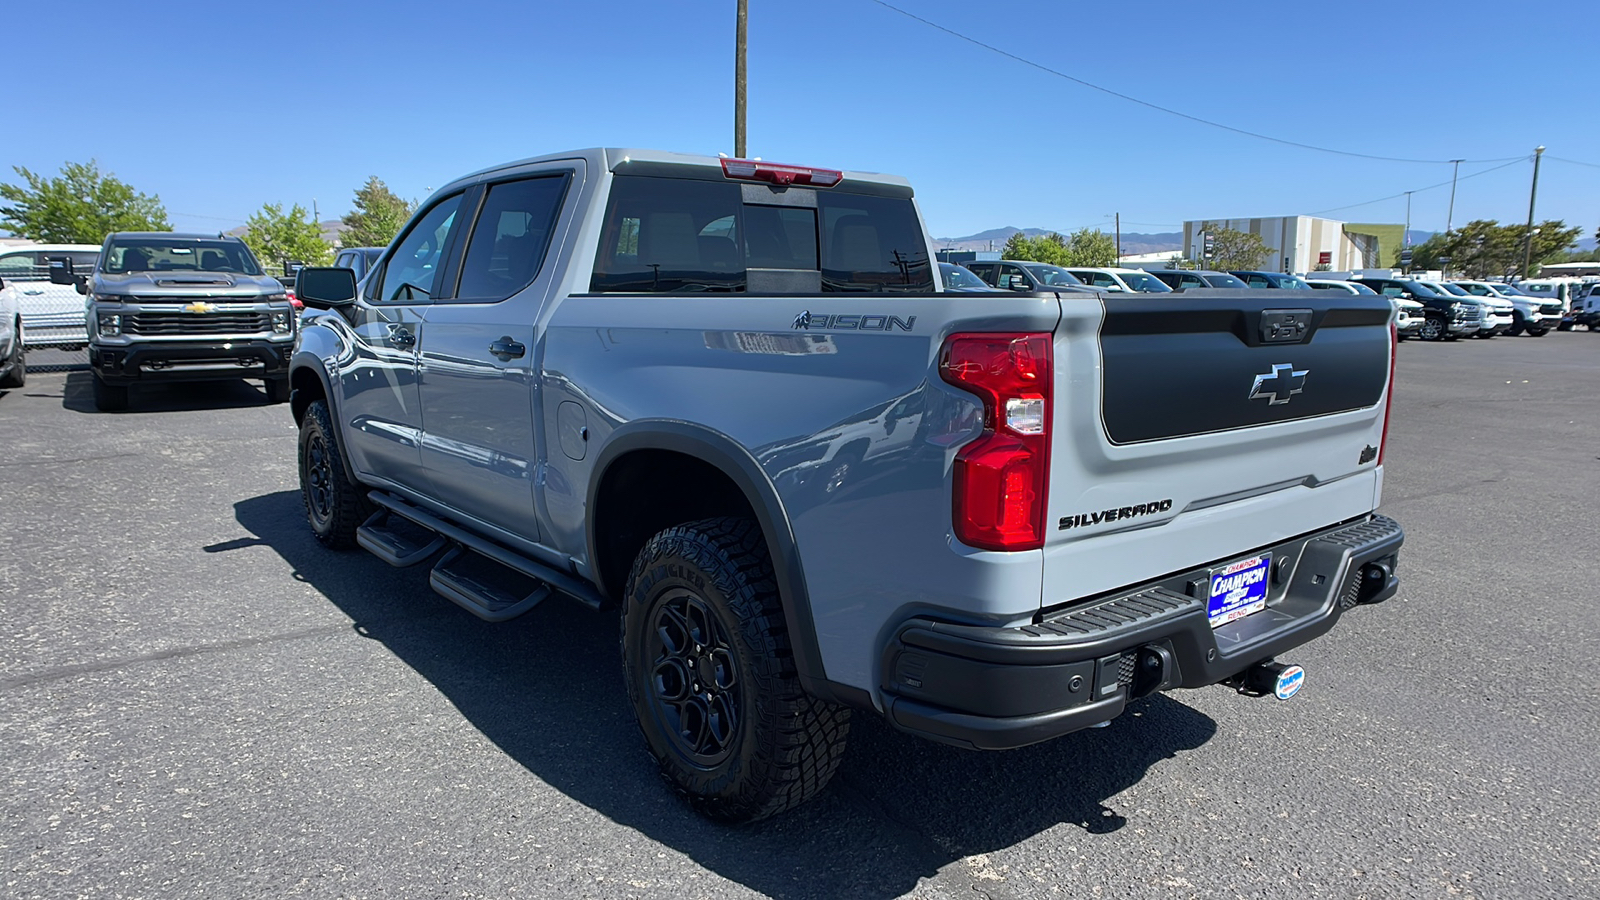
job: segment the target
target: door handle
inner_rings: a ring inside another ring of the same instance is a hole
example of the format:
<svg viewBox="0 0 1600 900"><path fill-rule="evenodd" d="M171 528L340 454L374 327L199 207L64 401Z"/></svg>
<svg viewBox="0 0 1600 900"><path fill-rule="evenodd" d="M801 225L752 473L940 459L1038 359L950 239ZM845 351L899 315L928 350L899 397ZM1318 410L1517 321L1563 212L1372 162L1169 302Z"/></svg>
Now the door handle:
<svg viewBox="0 0 1600 900"><path fill-rule="evenodd" d="M391 341L396 347L405 348L413 347L416 343L416 338L413 332L403 326L397 325L389 325L389 336Z"/></svg>
<svg viewBox="0 0 1600 900"><path fill-rule="evenodd" d="M490 352L503 361L523 357L527 351L525 345L516 341L509 336L504 336L489 345Z"/></svg>

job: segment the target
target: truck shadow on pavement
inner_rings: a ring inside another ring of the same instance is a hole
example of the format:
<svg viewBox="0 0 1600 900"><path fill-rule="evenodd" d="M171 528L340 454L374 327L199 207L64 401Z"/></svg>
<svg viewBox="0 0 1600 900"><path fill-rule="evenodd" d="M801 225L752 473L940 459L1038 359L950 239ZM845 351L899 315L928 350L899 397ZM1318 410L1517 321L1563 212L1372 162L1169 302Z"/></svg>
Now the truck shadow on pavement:
<svg viewBox="0 0 1600 900"><path fill-rule="evenodd" d="M1005 753L978 753L950 748L897 732L871 714L854 715L849 750L833 784L811 804L771 820L744 827L726 827L700 818L661 783L630 714L620 674L616 615L553 599L516 620L496 625L482 622L428 590L425 566L396 570L364 552L332 553L315 542L306 526L299 493L285 490L236 503L236 519L252 536L211 546L209 553L265 543L282 556L300 577L350 617L355 634L378 642L438 688L478 730L545 784L730 880L777 898L894 897L926 884L953 893L1001 888L974 856L1002 849L1061 825L1083 830L1079 851L1092 854L1096 838L1128 824L1108 801L1140 780L1153 765L1205 743L1217 730L1211 718L1161 695L1137 703L1108 727Z"/></svg>
<svg viewBox="0 0 1600 900"><path fill-rule="evenodd" d="M119 415L184 411L197 411L271 405L259 381L233 380L158 383L133 386L130 390L130 404L127 410L115 413L102 413L95 408L93 393L93 375L87 371L75 371L67 373L62 396L62 406L70 411L99 415Z"/></svg>

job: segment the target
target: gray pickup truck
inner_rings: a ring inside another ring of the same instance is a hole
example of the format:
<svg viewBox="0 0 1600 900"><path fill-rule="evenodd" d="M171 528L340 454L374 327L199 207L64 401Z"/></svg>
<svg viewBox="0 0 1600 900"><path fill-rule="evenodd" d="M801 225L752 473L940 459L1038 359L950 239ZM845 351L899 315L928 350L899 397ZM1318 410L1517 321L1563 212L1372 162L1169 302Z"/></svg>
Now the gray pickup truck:
<svg viewBox="0 0 1600 900"><path fill-rule="evenodd" d="M75 286L87 298L88 358L93 374L94 401L99 411L127 409L131 386L158 382L244 379L260 379L273 403L289 400L288 363L296 329L296 315L282 283L266 274L247 246L236 237L161 232L118 232L107 236L93 271L86 275L76 273L71 257L51 257L51 281Z"/></svg>
<svg viewBox="0 0 1600 900"><path fill-rule="evenodd" d="M304 269L297 285L309 312L290 365L302 492L312 532L330 548L364 547L396 567L429 562L432 588L486 620L517 616L556 594L620 612L622 670L645 742L671 785L711 818L750 821L792 807L820 791L840 762L851 709L881 716L904 731L972 749L1010 749L1105 723L1151 692L1222 684L1249 695L1293 696L1306 673L1275 658L1331 629L1346 610L1392 597L1402 530L1379 514L1394 344L1388 300L1341 292L1247 290L1135 296L1078 292L943 293L910 185L891 176L637 150L593 149L527 159L460 178L427 201L359 285L350 269Z"/></svg>

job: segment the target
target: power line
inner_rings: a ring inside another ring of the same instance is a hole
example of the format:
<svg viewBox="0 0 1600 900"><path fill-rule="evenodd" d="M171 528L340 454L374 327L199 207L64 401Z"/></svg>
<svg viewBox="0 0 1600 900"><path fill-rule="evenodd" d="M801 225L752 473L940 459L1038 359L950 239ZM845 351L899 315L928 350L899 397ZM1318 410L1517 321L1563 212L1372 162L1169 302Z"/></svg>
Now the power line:
<svg viewBox="0 0 1600 900"><path fill-rule="evenodd" d="M1550 156L1544 158L1564 163L1593 168L1600 169L1600 164L1567 159Z"/></svg>
<svg viewBox="0 0 1600 900"><path fill-rule="evenodd" d="M1425 187L1401 192L1381 198L1313 212L1308 214L1315 216L1354 208L1400 198L1410 194L1431 190L1447 186L1458 180L1466 180L1517 164L1526 161L1527 157L1520 157L1499 165L1462 176L1458 179L1446 180L1442 182Z"/></svg>
<svg viewBox="0 0 1600 900"><path fill-rule="evenodd" d="M1051 68L951 29L882 0L869 0L878 5L954 37L1036 69L1102 93L1174 116L1241 135L1308 150L1350 157L1392 162L1435 164L1450 164L1453 160L1405 158L1381 156L1318 146L1276 137L1246 130L1186 113L1119 92ZM1467 160L1462 162L1477 163L1520 161L1525 157Z"/></svg>

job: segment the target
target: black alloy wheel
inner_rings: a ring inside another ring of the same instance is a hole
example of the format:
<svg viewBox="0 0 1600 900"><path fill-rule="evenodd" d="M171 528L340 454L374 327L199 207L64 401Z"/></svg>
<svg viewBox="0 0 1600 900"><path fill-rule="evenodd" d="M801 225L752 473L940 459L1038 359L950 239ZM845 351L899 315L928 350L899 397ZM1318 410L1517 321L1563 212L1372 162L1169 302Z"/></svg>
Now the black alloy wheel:
<svg viewBox="0 0 1600 900"><path fill-rule="evenodd" d="M301 424L299 443L299 473L302 498L311 530L318 540L330 549L348 549L356 546L355 531L372 513L374 508L362 489L347 478L326 401L318 399L308 407Z"/></svg>
<svg viewBox="0 0 1600 900"><path fill-rule="evenodd" d="M761 528L749 518L725 517L699 520L665 529L649 539L634 560L624 598L621 633L624 676L629 698L646 744L666 782L699 812L718 821L748 823L802 804L825 787L841 760L848 735L849 710L808 695L801 686L771 559Z"/></svg>
<svg viewBox="0 0 1600 900"><path fill-rule="evenodd" d="M675 749L693 766L708 769L728 758L743 715L741 688L733 648L726 629L702 598L687 590L677 589L663 593L654 606L646 651L653 661L650 704L664 731L671 736Z"/></svg>

